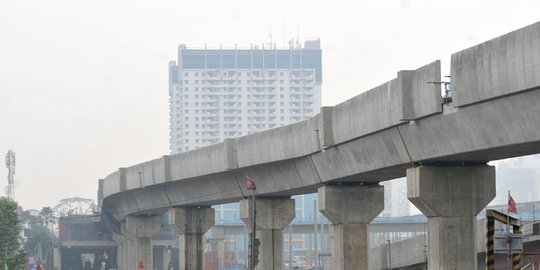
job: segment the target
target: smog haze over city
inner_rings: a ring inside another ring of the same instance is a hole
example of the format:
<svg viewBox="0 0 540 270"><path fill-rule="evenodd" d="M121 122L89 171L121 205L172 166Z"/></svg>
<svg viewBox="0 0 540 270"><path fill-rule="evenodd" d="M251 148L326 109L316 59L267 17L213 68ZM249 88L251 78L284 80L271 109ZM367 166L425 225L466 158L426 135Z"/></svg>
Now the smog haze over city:
<svg viewBox="0 0 540 270"><path fill-rule="evenodd" d="M11 149L17 153L17 170L15 176L15 199L26 209L53 206L61 199L69 197L96 198L98 181L117 169L169 154L169 129L168 62L177 58L178 45L182 43L192 47L232 48L275 43L278 48L286 47L290 40L320 38L323 57L322 105L335 105L395 77L399 70L414 69L438 59L442 60L443 75L449 75L450 54L538 21L539 1L430 1L426 0L354 1L272 1L264 3L244 0L224 1L103 1L30 0L24 1L0 0L0 150L2 154ZM7 168L0 166L1 186L6 184Z"/></svg>

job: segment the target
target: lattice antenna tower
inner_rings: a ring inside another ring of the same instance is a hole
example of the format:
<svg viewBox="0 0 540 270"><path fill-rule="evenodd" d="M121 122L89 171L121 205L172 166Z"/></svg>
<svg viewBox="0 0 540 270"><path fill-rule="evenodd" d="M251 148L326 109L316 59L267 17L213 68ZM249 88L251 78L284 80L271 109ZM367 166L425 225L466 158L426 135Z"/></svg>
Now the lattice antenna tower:
<svg viewBox="0 0 540 270"><path fill-rule="evenodd" d="M8 184L5 188L5 193L8 199L14 200L14 184L15 166L16 162L15 153L13 150L9 150L7 154L6 155L6 167L8 170L8 175L7 180L8 178Z"/></svg>

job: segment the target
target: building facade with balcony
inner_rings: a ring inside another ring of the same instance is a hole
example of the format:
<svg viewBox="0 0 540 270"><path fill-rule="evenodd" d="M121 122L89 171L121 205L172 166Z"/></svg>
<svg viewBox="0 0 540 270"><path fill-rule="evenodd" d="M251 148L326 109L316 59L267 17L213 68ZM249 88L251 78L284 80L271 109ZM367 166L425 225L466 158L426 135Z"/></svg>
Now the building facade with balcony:
<svg viewBox="0 0 540 270"><path fill-rule="evenodd" d="M222 141L226 138L238 137L304 120L317 114L321 105L322 63L322 53L319 39L304 42L304 46L291 46L286 49L268 48L253 46L248 49L235 48L231 49L194 49L182 44L178 49L178 60L169 62L170 150L173 154L187 151Z"/></svg>

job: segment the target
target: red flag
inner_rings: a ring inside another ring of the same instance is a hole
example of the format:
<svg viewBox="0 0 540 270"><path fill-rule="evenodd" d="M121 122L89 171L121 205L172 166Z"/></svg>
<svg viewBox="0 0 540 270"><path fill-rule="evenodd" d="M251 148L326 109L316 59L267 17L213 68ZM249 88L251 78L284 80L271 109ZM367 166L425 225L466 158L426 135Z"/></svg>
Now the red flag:
<svg viewBox="0 0 540 270"><path fill-rule="evenodd" d="M144 265L142 260L140 257L138 263L138 268L140 269L144 269Z"/></svg>
<svg viewBox="0 0 540 270"><path fill-rule="evenodd" d="M512 195L508 194L508 211L509 213L513 213L517 214L517 210L515 201L514 200L511 196Z"/></svg>
<svg viewBox="0 0 540 270"><path fill-rule="evenodd" d="M246 187L248 190L252 190L256 189L256 185L253 179L248 175L247 174L245 178L246 182Z"/></svg>

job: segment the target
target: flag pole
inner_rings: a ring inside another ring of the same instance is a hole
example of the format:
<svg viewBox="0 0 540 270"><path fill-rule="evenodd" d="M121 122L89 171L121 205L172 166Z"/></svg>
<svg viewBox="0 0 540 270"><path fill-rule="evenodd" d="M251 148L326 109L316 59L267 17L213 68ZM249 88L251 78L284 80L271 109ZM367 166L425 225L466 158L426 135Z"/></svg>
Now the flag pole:
<svg viewBox="0 0 540 270"><path fill-rule="evenodd" d="M509 214L510 202L510 192L508 189L508 195L507 216L507 220L506 225L507 235L508 259L507 258L508 265L508 269L511 270L511 237L509 229L509 222L510 218Z"/></svg>
<svg viewBox="0 0 540 270"><path fill-rule="evenodd" d="M253 180L246 172L246 187L248 190L252 189L252 199L251 218L252 225L251 232L250 247L249 266L248 270L254 270L255 268L255 257L256 229L256 186Z"/></svg>
<svg viewBox="0 0 540 270"><path fill-rule="evenodd" d="M252 270L256 269L255 268L254 259L255 248L256 230L256 194L255 189L256 191L255 187L252 191L252 197L253 205L252 214L253 218L252 223L252 237L251 242L252 240L252 247L251 245L252 250L251 251L252 257L251 262L252 266Z"/></svg>

